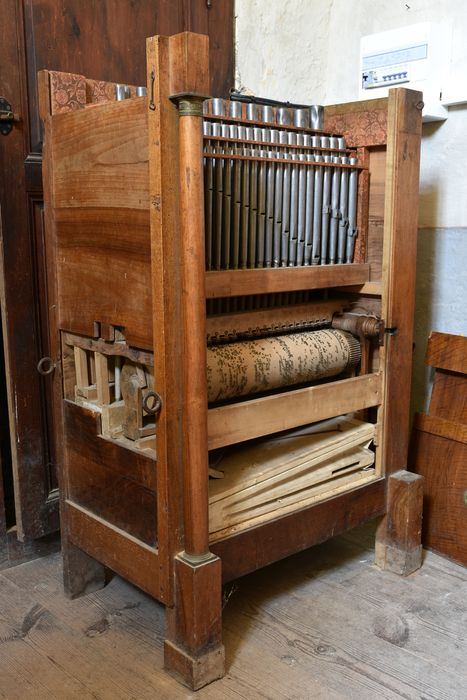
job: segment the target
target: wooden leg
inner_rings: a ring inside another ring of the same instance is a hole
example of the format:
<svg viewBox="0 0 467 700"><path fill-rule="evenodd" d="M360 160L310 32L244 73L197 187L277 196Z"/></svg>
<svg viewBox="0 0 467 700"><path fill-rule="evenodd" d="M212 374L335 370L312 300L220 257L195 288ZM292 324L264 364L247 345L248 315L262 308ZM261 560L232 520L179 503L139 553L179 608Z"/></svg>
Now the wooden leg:
<svg viewBox="0 0 467 700"><path fill-rule="evenodd" d="M183 554L175 557L175 606L167 609L167 636L164 649L165 668L192 690L197 690L224 675L224 648L222 642L221 562L219 558L213 555L205 562L196 565L184 559Z"/></svg>
<svg viewBox="0 0 467 700"><path fill-rule="evenodd" d="M423 477L406 471L399 471L389 476L388 483L387 506L387 512L377 529L375 549L375 563L381 568L405 576L415 571L421 566L422 556L421 533L423 497Z"/></svg>
<svg viewBox="0 0 467 700"><path fill-rule="evenodd" d="M63 578L65 594L68 598L73 599L100 589L104 587L105 583L105 567L99 562L74 545L62 536L63 572Z"/></svg>

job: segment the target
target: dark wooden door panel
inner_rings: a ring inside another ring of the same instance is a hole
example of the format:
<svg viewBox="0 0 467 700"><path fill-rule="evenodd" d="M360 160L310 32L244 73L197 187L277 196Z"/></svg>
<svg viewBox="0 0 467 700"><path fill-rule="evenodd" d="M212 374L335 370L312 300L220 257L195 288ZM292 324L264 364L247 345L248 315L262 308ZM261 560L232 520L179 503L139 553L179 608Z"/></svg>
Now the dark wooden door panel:
<svg viewBox="0 0 467 700"><path fill-rule="evenodd" d="M53 300L47 300L46 268L43 253L41 156L42 139L37 100L37 72L43 68L77 73L103 80L144 85L146 81L145 38L155 34L168 35L185 30L209 34L211 41L210 62L213 94L227 94L233 80L233 0L73 0L3 0L0 28L0 95L5 96L22 119L8 136L0 136L0 190L3 230L1 244L3 257L2 292L12 452L12 469L18 536L23 540L37 538L58 528L57 491L54 463L54 445L49 396L51 379L42 377L35 371L38 360L49 353L47 307Z"/></svg>

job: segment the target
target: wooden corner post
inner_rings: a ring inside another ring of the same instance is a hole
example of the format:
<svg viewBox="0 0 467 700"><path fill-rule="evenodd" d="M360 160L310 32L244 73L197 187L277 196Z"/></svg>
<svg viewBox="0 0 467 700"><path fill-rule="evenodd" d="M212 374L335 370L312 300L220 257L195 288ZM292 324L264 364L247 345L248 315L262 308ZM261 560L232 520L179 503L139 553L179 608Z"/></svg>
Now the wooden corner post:
<svg viewBox="0 0 467 700"><path fill-rule="evenodd" d="M155 383L163 404L158 430L158 471L160 483L165 484L168 512L181 511L175 504L174 484L180 479L183 511L179 524L184 532L178 546L167 531L167 555L175 556L172 567L174 584L173 605L167 608L167 639L165 645L165 666L192 689L197 689L224 675L224 651L221 639L221 561L209 551L206 347L206 313L204 227L202 105L209 92L208 37L185 32L168 38L160 37L148 39L148 110L149 114L151 225L153 276ZM178 298L170 297L177 285L180 290ZM171 139L173 147L169 155L167 149ZM159 544L164 547L163 536Z"/></svg>
<svg viewBox="0 0 467 700"><path fill-rule="evenodd" d="M387 495L388 511L379 526L377 534L375 550L375 563L381 568L405 576L411 574L421 566L422 560L421 528L422 524L423 489L423 477L403 470L388 476L388 491Z"/></svg>
<svg viewBox="0 0 467 700"><path fill-rule="evenodd" d="M419 187L420 145L422 122L422 93L410 90L398 89L389 91L388 106L386 185L384 216L383 279L382 316L389 331L385 340L384 428L382 438L383 465L387 480L387 511L377 530L375 556L377 565L405 576L420 567L422 559L421 532L423 479L406 471L409 436L409 397L412 367L413 322L414 315L416 263L417 219Z"/></svg>

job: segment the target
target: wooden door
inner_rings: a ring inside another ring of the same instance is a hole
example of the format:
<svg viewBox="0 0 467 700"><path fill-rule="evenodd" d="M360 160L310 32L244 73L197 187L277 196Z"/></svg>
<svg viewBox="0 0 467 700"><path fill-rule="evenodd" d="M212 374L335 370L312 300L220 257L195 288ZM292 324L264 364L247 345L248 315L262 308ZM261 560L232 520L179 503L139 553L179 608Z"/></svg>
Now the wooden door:
<svg viewBox="0 0 467 700"><path fill-rule="evenodd" d="M46 68L81 74L103 80L145 85L145 37L156 34L171 34L185 30L209 34L211 47L210 61L212 94L226 95L233 82L233 0L101 0L97 3L81 0L3 0L0 33L0 95L6 98L19 118L8 135L0 135L0 199L2 211L2 271L0 284L12 455L11 467L4 463L4 480L7 501L14 495L16 528L20 540L35 539L58 528L58 506L53 434L49 397L51 386L51 378L39 375L36 368L38 361L49 354L47 317L46 272L44 256L41 162L42 140L37 101L36 76L39 69Z"/></svg>

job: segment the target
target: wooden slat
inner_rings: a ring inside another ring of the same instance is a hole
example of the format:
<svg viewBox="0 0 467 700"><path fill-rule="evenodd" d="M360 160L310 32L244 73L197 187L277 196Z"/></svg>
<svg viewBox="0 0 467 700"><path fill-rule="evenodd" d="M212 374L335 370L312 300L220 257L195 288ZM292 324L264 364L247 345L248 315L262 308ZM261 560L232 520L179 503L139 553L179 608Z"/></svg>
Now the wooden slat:
<svg viewBox="0 0 467 700"><path fill-rule="evenodd" d="M467 374L467 337L459 336L436 332L432 332L428 340L428 344L425 359L426 364L438 369L442 369L463 374Z"/></svg>
<svg viewBox="0 0 467 700"><path fill-rule="evenodd" d="M79 347L74 347L73 351L74 351L75 368L76 378L76 383L77 387L82 388L86 387L90 385L87 359L87 355L85 350Z"/></svg>
<svg viewBox="0 0 467 700"><path fill-rule="evenodd" d="M283 393L210 409L208 416L209 450L281 431L378 405L381 401L381 374L366 375Z"/></svg>
<svg viewBox="0 0 467 700"><path fill-rule="evenodd" d="M157 550L143 543L69 500L64 503L71 540L75 545L117 573L123 576L149 594L163 602L167 602L164 592L160 590L159 574L159 559Z"/></svg>
<svg viewBox="0 0 467 700"><path fill-rule="evenodd" d="M295 268L283 268L273 269L269 268L226 271L211 271L206 273L206 298L215 298L248 295L252 294L317 289L337 286L341 287L351 285L364 285L369 279L369 264L346 264L344 265L322 266L310 266Z"/></svg>
<svg viewBox="0 0 467 700"><path fill-rule="evenodd" d="M415 416L414 428L427 433L465 444L467 444L467 424L458 423L435 416L420 413Z"/></svg>
<svg viewBox="0 0 467 700"><path fill-rule="evenodd" d="M357 525L372 519L384 513L385 505L385 484L383 479L374 482L339 495L331 500L327 500L292 513L283 517L239 533L211 545L211 550L222 559L223 582L237 578L290 555L308 548Z"/></svg>
<svg viewBox="0 0 467 700"><path fill-rule="evenodd" d="M102 405L110 403L110 394L109 377L108 360L107 356L99 352L95 352L94 356L95 358L96 376L97 394L99 403Z"/></svg>

